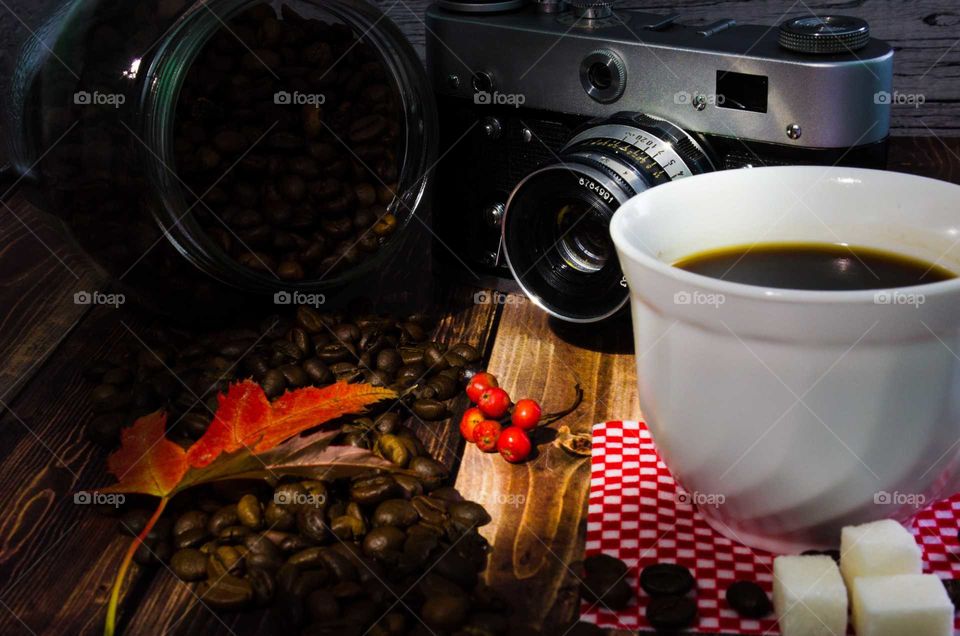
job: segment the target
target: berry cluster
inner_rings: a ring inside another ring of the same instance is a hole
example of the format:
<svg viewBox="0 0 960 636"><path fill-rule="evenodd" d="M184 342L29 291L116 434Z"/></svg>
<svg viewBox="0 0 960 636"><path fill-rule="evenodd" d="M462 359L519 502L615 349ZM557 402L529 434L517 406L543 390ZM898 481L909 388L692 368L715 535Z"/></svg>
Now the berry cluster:
<svg viewBox="0 0 960 636"><path fill-rule="evenodd" d="M460 432L466 440L475 444L482 452L499 452L508 462L515 463L522 462L530 456L533 448L529 433L541 422L542 410L537 401L523 398L513 405L508 393L498 386L497 379L491 374L483 372L474 375L467 386L466 393L475 406L466 410L460 422Z"/></svg>

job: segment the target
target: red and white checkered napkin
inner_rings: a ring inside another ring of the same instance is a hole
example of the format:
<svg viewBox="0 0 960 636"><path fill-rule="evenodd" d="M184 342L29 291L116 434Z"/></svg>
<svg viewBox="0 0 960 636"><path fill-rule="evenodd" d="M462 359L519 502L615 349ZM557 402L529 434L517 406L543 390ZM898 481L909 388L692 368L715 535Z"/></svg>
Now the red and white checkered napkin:
<svg viewBox="0 0 960 636"><path fill-rule="evenodd" d="M637 593L638 601L617 613L585 603L581 606L582 619L605 628L636 630L650 629L643 612L648 598L639 586L639 572L645 566L659 562L679 563L692 571L697 581L698 619L692 631L701 633L778 634L774 619L753 620L740 618L727 605L723 594L733 581L743 579L757 582L772 596L772 554L749 549L720 535L710 528L692 504L676 501L678 488L664 463L660 459L644 423L615 421L593 427L592 465L586 547L587 556L602 553L622 559L632 569L627 579ZM913 531L923 549L925 570L945 578L960 578L960 546L957 527L960 516L960 494L927 507L913 521Z"/></svg>

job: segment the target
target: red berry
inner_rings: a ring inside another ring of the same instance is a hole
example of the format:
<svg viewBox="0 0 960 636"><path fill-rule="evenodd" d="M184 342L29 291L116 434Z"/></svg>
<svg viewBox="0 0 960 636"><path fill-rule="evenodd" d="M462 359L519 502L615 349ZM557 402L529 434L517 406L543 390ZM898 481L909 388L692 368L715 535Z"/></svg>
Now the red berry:
<svg viewBox="0 0 960 636"><path fill-rule="evenodd" d="M529 437L524 429L516 426L512 426L503 430L498 439L497 444L497 449L500 453L508 462L515 463L523 461L528 458L532 450L532 445Z"/></svg>
<svg viewBox="0 0 960 636"><path fill-rule="evenodd" d="M486 418L479 408L473 406L465 411L460 422L460 431L463 437L469 442L474 443L474 433L477 425Z"/></svg>
<svg viewBox="0 0 960 636"><path fill-rule="evenodd" d="M522 429L527 430L534 428L539 423L542 412L541 408L537 401L530 399L520 399L515 406L511 418L512 424Z"/></svg>
<svg viewBox="0 0 960 636"><path fill-rule="evenodd" d="M474 403L478 403L481 395L488 388L498 387L497 379L492 374L485 372L475 373L469 382L466 388L466 392L470 400Z"/></svg>
<svg viewBox="0 0 960 636"><path fill-rule="evenodd" d="M497 443L502 431L501 425L497 422L493 420L484 420L477 425L474 432L474 437L478 448L484 452L496 452L497 448Z"/></svg>
<svg viewBox="0 0 960 636"><path fill-rule="evenodd" d="M504 389L497 387L485 389L481 394L478 401L478 406L483 413L489 418L494 419L499 419L507 412L510 406L510 398L508 394Z"/></svg>

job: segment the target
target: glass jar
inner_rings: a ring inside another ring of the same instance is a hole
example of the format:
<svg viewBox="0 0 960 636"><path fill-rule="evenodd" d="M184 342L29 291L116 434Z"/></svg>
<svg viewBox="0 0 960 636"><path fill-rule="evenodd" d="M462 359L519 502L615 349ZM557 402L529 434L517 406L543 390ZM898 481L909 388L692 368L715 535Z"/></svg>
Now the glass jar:
<svg viewBox="0 0 960 636"><path fill-rule="evenodd" d="M322 302L332 291L367 285L406 252L426 250L428 172L437 151L433 98L420 60L398 28L364 0L293 0L266 4L261 0L147 0L76 0L66 3L23 48L13 82L6 129L12 166L27 178L26 195L63 220L76 242L123 288L151 306L170 313L208 313L260 299L277 302Z"/></svg>

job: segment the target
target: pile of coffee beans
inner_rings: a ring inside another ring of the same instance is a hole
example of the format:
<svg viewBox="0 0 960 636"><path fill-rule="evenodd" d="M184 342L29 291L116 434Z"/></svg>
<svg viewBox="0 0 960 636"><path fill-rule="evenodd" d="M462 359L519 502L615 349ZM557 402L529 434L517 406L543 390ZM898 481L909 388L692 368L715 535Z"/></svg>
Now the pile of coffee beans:
<svg viewBox="0 0 960 636"><path fill-rule="evenodd" d="M485 567L489 545L476 530L491 520L481 505L465 500L455 489L443 486L446 474L441 465L423 457L432 467L407 473L374 473L337 481L281 479L268 484L229 484L188 492L176 499L136 555L138 562L149 565L163 559L182 581L197 583L197 595L212 608L231 610L269 606L281 631L299 630L308 635L417 634L463 633L496 635L507 631L506 603L479 581L479 575ZM120 527L127 535L141 531L150 510L130 509L120 518Z"/></svg>
<svg viewBox="0 0 960 636"><path fill-rule="evenodd" d="M482 354L467 343L447 344L431 340L432 321L422 313L401 318L374 313L360 303L342 312L320 312L304 305L287 314L270 316L254 326L236 326L198 334L166 328L153 329L134 338L130 348L105 361L92 364L86 374L94 385L90 394L96 415L87 426L88 437L106 446L118 444L120 427L132 425L136 418L160 408L167 409L171 438L187 443L203 435L217 409L217 397L232 382L252 377L271 399L300 386L325 386L340 380L388 386L404 396L401 402L388 404L388 412L374 412L345 426L341 443L370 448L399 465L405 465L415 456L422 453L422 444L401 424L415 417L425 422L446 419L467 378L475 372Z"/></svg>
<svg viewBox="0 0 960 636"><path fill-rule="evenodd" d="M280 16L266 3L237 15L207 44L186 76L177 110L174 144L178 175L203 202L193 207L192 215L222 250L241 265L291 281L316 280L355 265L381 249L394 233L400 220L388 207L394 199L401 146L399 93L375 50L344 25L302 17L285 5Z"/></svg>
<svg viewBox="0 0 960 636"><path fill-rule="evenodd" d="M220 609L268 608L279 630L325 636L469 634L494 636L507 632L509 618L506 603L480 581L490 547L477 530L491 520L485 509L448 486L449 470L433 458L404 419L432 420L447 417L450 405L478 364L481 353L463 342L448 346L430 339L431 321L421 314L399 318L373 313L360 302L342 312L321 312L301 306L284 316L270 316L255 328L234 327L200 335L171 329L151 330L152 346L141 346L94 368L97 421L109 418L126 426L137 413L165 406L180 415L170 434L186 443L202 434L209 423L216 396L233 379L252 376L271 398L297 386L329 384L339 379L387 385L404 394L403 403L346 420L335 443L362 446L393 463L397 471L370 471L352 478L308 479L279 476L265 481L236 481L197 487L176 496L134 557L142 565L166 564L181 580L197 584L196 593L207 605ZM133 499L121 513L119 528L130 536L140 532L151 515L150 504ZM101 441L114 444L118 427L93 424L91 434L111 433Z"/></svg>

